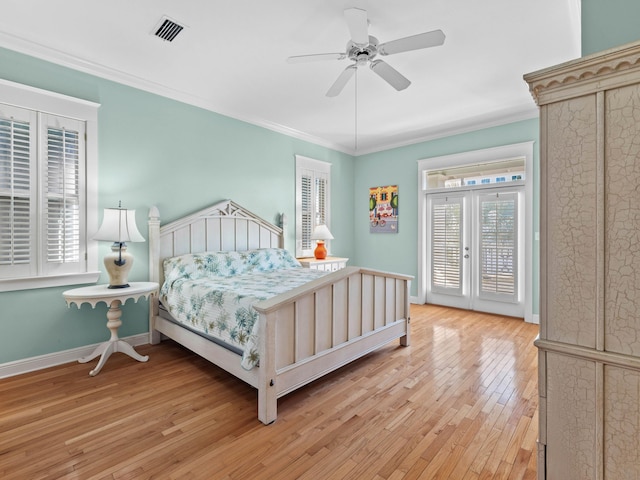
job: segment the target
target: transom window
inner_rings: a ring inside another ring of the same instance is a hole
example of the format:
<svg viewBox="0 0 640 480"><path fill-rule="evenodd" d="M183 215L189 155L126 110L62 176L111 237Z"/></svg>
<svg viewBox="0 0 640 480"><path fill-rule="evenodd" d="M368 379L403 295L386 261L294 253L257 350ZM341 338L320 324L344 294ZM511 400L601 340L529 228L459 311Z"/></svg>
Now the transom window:
<svg viewBox="0 0 640 480"><path fill-rule="evenodd" d="M443 168L425 171L423 181L425 190L432 190L456 188L462 188L467 186L486 185L511 182L522 182L525 178L525 159L523 157L513 159L496 161L464 166L456 166L449 168Z"/></svg>

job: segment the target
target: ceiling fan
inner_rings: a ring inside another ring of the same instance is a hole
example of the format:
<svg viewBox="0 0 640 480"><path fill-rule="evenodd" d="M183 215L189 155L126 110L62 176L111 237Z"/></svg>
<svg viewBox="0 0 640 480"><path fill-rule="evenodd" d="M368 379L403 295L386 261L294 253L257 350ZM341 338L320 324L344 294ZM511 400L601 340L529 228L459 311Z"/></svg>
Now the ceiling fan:
<svg viewBox="0 0 640 480"><path fill-rule="evenodd" d="M387 63L380 59L375 59L379 55L384 56L414 50L443 45L445 38L444 33L440 30L436 30L402 38L379 44L378 39L368 34L368 20L367 11L359 8L349 8L344 10L344 15L351 37L346 46L346 53L327 53L293 56L286 59L290 63L327 60L341 60L348 58L355 63L346 67L326 93L329 98L339 95L359 66L365 66L368 62L371 69L394 88L399 91L407 88L411 83L410 81Z"/></svg>

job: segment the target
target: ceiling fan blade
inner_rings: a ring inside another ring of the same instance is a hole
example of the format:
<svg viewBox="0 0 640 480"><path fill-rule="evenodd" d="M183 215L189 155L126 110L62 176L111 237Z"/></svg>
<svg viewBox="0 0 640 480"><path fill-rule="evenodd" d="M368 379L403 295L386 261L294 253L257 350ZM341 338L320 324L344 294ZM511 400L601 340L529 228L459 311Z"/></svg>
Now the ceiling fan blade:
<svg viewBox="0 0 640 480"><path fill-rule="evenodd" d="M389 55L414 50L443 45L446 36L441 30L435 30L433 31L427 32L395 40L378 45L378 52L382 55Z"/></svg>
<svg viewBox="0 0 640 480"><path fill-rule="evenodd" d="M388 64L381 60L375 60L370 63L370 68L378 75L398 91L406 89L411 83L409 80Z"/></svg>
<svg viewBox="0 0 640 480"><path fill-rule="evenodd" d="M351 39L356 45L369 45L368 23L366 10L355 8L344 9L345 19L351 35Z"/></svg>
<svg viewBox="0 0 640 480"><path fill-rule="evenodd" d="M327 92L326 96L330 97L334 97L340 94L346 84L354 74L356 70L356 65L350 65L343 70L334 83Z"/></svg>
<svg viewBox="0 0 640 480"><path fill-rule="evenodd" d="M322 54L313 54L305 55L291 56L287 58L287 63L300 63L316 61L333 60L341 60L348 56L344 53L324 53Z"/></svg>

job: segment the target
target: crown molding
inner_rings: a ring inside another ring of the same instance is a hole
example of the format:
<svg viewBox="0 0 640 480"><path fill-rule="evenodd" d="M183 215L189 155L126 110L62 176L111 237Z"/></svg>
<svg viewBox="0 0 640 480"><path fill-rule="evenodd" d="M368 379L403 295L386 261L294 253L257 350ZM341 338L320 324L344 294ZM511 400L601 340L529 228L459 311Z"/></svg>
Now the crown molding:
<svg viewBox="0 0 640 480"><path fill-rule="evenodd" d="M356 157L388 150L405 147L439 139L505 125L516 122L538 118L539 116L539 110L533 102L529 105L525 105L507 110L502 110L485 115L466 118L459 121L453 122L434 128L430 128L426 129L421 132L417 132L410 139L400 140L380 146L367 149L359 150L354 154Z"/></svg>
<svg viewBox="0 0 640 480"><path fill-rule="evenodd" d="M344 146L264 119L250 117L223 109L211 101L180 90L174 89L89 60L71 55L44 45L29 41L19 37L2 32L0 32L0 47L56 64L68 68L128 86L194 106L240 121L254 125L304 141L352 155L354 154L354 150Z"/></svg>
<svg viewBox="0 0 640 480"><path fill-rule="evenodd" d="M224 109L207 99L126 73L84 58L77 57L41 44L36 43L0 31L0 47L8 49L68 68L197 107L306 142L333 150L355 157L416 144L428 141L537 117L538 112L536 106L522 106L510 111L501 111L479 117L466 118L459 121L413 133L410 138L393 140L367 149L359 150L287 127L261 118L251 117Z"/></svg>

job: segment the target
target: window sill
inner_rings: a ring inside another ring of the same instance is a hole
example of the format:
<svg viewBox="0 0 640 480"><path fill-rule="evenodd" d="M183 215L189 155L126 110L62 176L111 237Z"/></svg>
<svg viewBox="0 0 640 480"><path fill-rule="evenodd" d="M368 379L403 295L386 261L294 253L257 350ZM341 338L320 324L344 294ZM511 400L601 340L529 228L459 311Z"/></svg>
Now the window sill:
<svg viewBox="0 0 640 480"><path fill-rule="evenodd" d="M93 283L97 282L101 272L100 271L91 272L53 276L43 277L32 277L9 279L0 279L0 292L4 292L44 288Z"/></svg>

